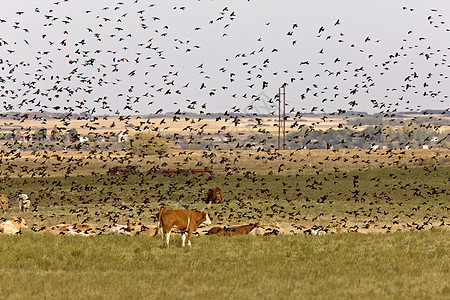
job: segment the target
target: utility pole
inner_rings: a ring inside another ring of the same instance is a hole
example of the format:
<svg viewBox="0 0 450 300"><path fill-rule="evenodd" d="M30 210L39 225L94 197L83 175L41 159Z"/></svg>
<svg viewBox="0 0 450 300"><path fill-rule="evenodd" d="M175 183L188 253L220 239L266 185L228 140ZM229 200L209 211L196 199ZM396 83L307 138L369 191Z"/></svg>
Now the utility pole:
<svg viewBox="0 0 450 300"><path fill-rule="evenodd" d="M285 96L285 89L284 84L283 86L279 88L278 100L279 104L278 111L278 150L285 149L286 147L285 135L286 131L286 114L285 109L286 105ZM283 101L283 104L281 108L281 105L281 101ZM281 136L282 133L282 138Z"/></svg>
<svg viewBox="0 0 450 300"><path fill-rule="evenodd" d="M281 88L279 88L278 99L278 126L277 124L278 130L278 136L277 134L278 140L278 145L277 149L279 150L281 149L280 145L281 147L281 95L280 97L281 92Z"/></svg>

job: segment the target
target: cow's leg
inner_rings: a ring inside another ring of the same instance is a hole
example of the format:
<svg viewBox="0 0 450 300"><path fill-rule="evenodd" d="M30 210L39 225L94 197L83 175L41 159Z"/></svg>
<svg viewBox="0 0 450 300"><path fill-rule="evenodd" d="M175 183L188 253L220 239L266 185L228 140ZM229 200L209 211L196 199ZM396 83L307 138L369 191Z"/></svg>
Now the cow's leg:
<svg viewBox="0 0 450 300"><path fill-rule="evenodd" d="M191 245L191 241L192 231L189 230L188 235L188 246L191 247L193 247Z"/></svg>
<svg viewBox="0 0 450 300"><path fill-rule="evenodd" d="M182 247L185 247L186 233L182 233Z"/></svg>
<svg viewBox="0 0 450 300"><path fill-rule="evenodd" d="M162 240L164 240L165 235L165 231L163 227L160 227L159 229L161 236Z"/></svg>
<svg viewBox="0 0 450 300"><path fill-rule="evenodd" d="M166 242L168 247L169 247L169 243L171 231L171 228L166 234Z"/></svg>

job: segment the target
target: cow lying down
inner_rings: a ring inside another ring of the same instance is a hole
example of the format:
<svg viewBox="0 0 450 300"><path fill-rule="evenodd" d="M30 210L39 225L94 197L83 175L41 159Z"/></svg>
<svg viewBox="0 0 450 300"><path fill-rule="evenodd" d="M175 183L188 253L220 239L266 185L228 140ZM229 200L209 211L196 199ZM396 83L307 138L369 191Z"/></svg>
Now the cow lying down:
<svg viewBox="0 0 450 300"><path fill-rule="evenodd" d="M259 225L253 229L250 233L252 235L258 236L277 235L281 235L282 233L282 231L280 225L276 222L266 225Z"/></svg>
<svg viewBox="0 0 450 300"><path fill-rule="evenodd" d="M210 235L215 234L219 236L233 236L243 234L248 234L253 230L259 226L259 223L255 223L253 224L243 225L228 227L212 227L212 228L208 230L207 234Z"/></svg>
<svg viewBox="0 0 450 300"><path fill-rule="evenodd" d="M145 225L140 222L135 221L131 218L127 220L127 225L122 225L116 224L110 225L103 231L107 234L114 234L132 236L142 235L145 236L156 236L159 231L157 225Z"/></svg>
<svg viewBox="0 0 450 300"><path fill-rule="evenodd" d="M282 234L281 228L278 223L272 223L268 225L264 225L257 223L252 224L227 227L213 227L207 231L207 235L215 234L219 236L232 236L242 234L249 234L257 236L272 235L278 235Z"/></svg>
<svg viewBox="0 0 450 300"><path fill-rule="evenodd" d="M66 235L70 236L74 235L89 236L94 236L98 234L100 230L101 229L94 229L93 225L83 224L58 224L44 230L43 233L46 234Z"/></svg>
<svg viewBox="0 0 450 300"><path fill-rule="evenodd" d="M28 227L27 223L23 218L19 216L19 217L0 223L0 233L3 234L12 235L16 235L20 234L22 229L27 229Z"/></svg>
<svg viewBox="0 0 450 300"><path fill-rule="evenodd" d="M141 235L148 236L156 236L158 233L158 227L154 225L145 225L130 218L127 222L127 230L131 236Z"/></svg>
<svg viewBox="0 0 450 300"><path fill-rule="evenodd" d="M105 233L108 234L129 235L128 236L132 235L131 234L126 225L112 224L114 225L108 225L105 229Z"/></svg>

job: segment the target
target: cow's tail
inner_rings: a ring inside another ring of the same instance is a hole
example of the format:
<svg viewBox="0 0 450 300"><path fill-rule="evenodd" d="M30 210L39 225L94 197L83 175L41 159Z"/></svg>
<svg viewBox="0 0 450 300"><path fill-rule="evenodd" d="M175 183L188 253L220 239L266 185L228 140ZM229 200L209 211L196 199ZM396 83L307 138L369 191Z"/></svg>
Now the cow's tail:
<svg viewBox="0 0 450 300"><path fill-rule="evenodd" d="M166 208L161 208L157 216L158 220L158 222L157 226L160 232L162 239L164 239L164 228L163 230L164 226L163 223L162 214L165 209Z"/></svg>

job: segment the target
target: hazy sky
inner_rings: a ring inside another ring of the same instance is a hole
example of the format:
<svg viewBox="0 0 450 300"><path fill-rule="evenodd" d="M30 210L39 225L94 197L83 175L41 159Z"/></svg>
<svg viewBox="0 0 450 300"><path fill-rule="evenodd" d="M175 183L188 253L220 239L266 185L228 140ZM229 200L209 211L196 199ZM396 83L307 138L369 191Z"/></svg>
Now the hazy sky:
<svg viewBox="0 0 450 300"><path fill-rule="evenodd" d="M45 109L67 112L72 108L79 112L95 108L95 113L147 114L162 111L224 112L230 111L266 113L274 111L273 98L282 84L286 83L288 111L297 112L349 110L377 112L448 108L450 91L448 55L450 51L450 1L399 1L395 0L371 1L154 1L87 1L83 0L35 1L6 1L0 13L0 42L1 112Z"/></svg>

